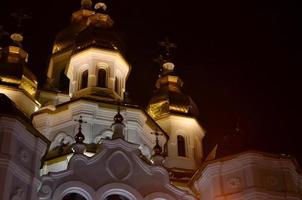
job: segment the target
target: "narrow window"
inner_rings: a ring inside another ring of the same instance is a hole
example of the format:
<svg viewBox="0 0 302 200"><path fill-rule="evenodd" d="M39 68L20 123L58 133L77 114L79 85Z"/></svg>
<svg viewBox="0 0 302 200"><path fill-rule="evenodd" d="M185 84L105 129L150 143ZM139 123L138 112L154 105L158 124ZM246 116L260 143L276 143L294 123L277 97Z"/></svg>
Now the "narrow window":
<svg viewBox="0 0 302 200"><path fill-rule="evenodd" d="M182 136L178 135L177 138L178 152L178 156L182 156L185 157L186 155L185 142L185 138Z"/></svg>
<svg viewBox="0 0 302 200"><path fill-rule="evenodd" d="M66 195L65 195L62 200L86 200L82 195L75 193L70 193Z"/></svg>
<svg viewBox="0 0 302 200"><path fill-rule="evenodd" d="M115 79L115 91L118 95L119 94L120 86L120 81L116 76Z"/></svg>
<svg viewBox="0 0 302 200"><path fill-rule="evenodd" d="M101 68L98 70L98 76L97 87L101 87L105 88L106 86L106 70Z"/></svg>
<svg viewBox="0 0 302 200"><path fill-rule="evenodd" d="M86 70L82 73L81 80L81 88L79 89L83 89L87 87L88 85L88 70Z"/></svg>

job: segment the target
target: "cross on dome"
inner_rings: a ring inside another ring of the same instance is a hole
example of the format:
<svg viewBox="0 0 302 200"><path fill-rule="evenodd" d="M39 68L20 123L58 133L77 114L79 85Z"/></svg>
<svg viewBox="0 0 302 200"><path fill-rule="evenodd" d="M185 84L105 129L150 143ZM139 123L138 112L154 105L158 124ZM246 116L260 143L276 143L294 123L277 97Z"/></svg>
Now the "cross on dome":
<svg viewBox="0 0 302 200"><path fill-rule="evenodd" d="M173 49L177 48L176 44L171 42L170 42L169 38L166 38L164 41L158 42L159 46L163 47L165 50L166 57L167 55L169 58L170 54L172 48Z"/></svg>
<svg viewBox="0 0 302 200"><path fill-rule="evenodd" d="M28 15L23 12L23 10L19 10L16 12L11 13L11 16L16 20L17 24L17 28L20 29L22 28L23 22L24 21L28 19L31 19L31 16Z"/></svg>
<svg viewBox="0 0 302 200"><path fill-rule="evenodd" d="M156 144L153 149L154 153L154 155L160 155L162 152L162 148L159 144L159 136L163 135L160 133L159 134L157 130L156 132L151 132L151 134L155 135L156 139Z"/></svg>

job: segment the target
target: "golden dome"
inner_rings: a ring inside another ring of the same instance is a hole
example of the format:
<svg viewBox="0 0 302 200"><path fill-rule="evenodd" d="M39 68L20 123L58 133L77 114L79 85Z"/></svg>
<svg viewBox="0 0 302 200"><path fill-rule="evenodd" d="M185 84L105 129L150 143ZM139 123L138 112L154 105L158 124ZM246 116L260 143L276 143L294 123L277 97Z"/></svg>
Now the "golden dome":
<svg viewBox="0 0 302 200"><path fill-rule="evenodd" d="M184 94L181 90L183 86L183 81L177 76L172 73L167 73L163 76L160 76L156 83L156 90L153 96L149 102L149 104L147 108L147 112L155 119L163 116L170 113L176 113L194 116L198 115L198 111L197 107L189 95Z"/></svg>
<svg viewBox="0 0 302 200"><path fill-rule="evenodd" d="M9 46L1 50L0 65L0 82L2 85L13 86L23 89L29 94L32 96L35 96L37 88L37 84L38 84L36 76L27 68L27 62L28 56L27 52L22 49L21 47L15 46Z"/></svg>
<svg viewBox="0 0 302 200"><path fill-rule="evenodd" d="M80 49L85 48L89 46L100 46L100 47L116 49L120 46L120 42L118 38L114 33L112 29L114 23L110 16L106 14L99 13L94 11L85 9L81 9L73 13L71 19L71 24L57 35L53 47L53 54L60 52L65 52L69 50L76 51Z"/></svg>

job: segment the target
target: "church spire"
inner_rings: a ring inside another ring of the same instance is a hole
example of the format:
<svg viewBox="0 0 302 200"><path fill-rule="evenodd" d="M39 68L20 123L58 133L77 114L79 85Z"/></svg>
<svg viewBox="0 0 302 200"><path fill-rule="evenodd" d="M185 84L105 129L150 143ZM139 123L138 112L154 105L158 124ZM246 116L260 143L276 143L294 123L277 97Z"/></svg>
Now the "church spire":
<svg viewBox="0 0 302 200"><path fill-rule="evenodd" d="M168 37L163 41L159 42L158 41L159 46L163 47L165 50L165 55L164 60L165 58L166 62L170 61L171 57L171 53L172 49L173 49L177 48L176 44L171 42L170 41Z"/></svg>
<svg viewBox="0 0 302 200"><path fill-rule="evenodd" d="M172 61L172 53L171 51L177 47L175 43L170 42L169 38L166 38L164 41L158 42L159 46L160 46L165 49L164 55L160 55L158 59L156 59L156 63L157 61L160 65L161 69L160 68L161 73L160 76L165 76L163 75L171 74L174 70L175 65L174 64Z"/></svg>
<svg viewBox="0 0 302 200"><path fill-rule="evenodd" d="M162 148L159 143L159 136L163 134L159 134L156 130L156 132L150 134L154 134L156 138L156 143L154 147L153 148L153 153L151 157L151 162L152 160L153 165L157 165L162 166L164 162L164 160Z"/></svg>
<svg viewBox="0 0 302 200"><path fill-rule="evenodd" d="M23 36L23 34L21 30L22 28L23 22L26 20L31 19L31 17L23 12L23 10L19 10L19 11L11 13L11 16L16 20L17 24L17 31L10 36L10 37L12 40L14 45L18 47L22 48Z"/></svg>
<svg viewBox="0 0 302 200"><path fill-rule="evenodd" d="M80 118L78 120L74 120L74 121L78 122L79 125L78 132L75 136L75 140L76 142L77 143L73 144L72 149L75 154L83 154L85 152L86 148L85 144L83 142L85 138L85 137L82 132L82 125L83 123L87 123L85 120L84 122L81 115Z"/></svg>
<svg viewBox="0 0 302 200"><path fill-rule="evenodd" d="M173 112L181 114L190 115L197 115L198 110L195 104L190 97L182 92L183 82L181 78L175 74L174 70L175 66L172 61L171 54L172 49L176 48L176 44L172 43L167 38L165 41L157 43L165 49L165 54L160 56L156 61L161 65L160 75L155 85L156 86L156 90L148 105L147 111L153 118L157 118Z"/></svg>

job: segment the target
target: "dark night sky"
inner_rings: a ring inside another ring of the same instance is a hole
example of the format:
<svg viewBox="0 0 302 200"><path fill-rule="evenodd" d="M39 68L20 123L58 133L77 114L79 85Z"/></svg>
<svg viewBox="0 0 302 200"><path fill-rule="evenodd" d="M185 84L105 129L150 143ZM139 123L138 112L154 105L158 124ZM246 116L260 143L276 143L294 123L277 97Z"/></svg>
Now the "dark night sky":
<svg viewBox="0 0 302 200"><path fill-rule="evenodd" d="M160 54L160 49L156 43L168 36L178 47L175 52L176 73L181 76L185 83L185 92L191 95L200 109L199 120L206 130L207 134L204 143L206 150L211 148L234 130L236 122L239 116L241 129L248 140L245 145L250 148L272 152L293 154L301 161L302 155L300 135L302 131L298 127L301 122L298 110L301 101L299 99L301 88L299 69L302 65L302 8L296 1L259 0L249 1L182 1L161 0L150 1L128 0L112 0L107 2L109 13L113 19L118 30L126 45L126 56L133 69L129 78L127 87L134 102L145 106L153 91L159 68L152 60ZM30 67L43 82L51 49L51 45L57 32L68 25L71 13L79 8L80 0L23 1L17 0L8 2L3 0L0 4L0 22L9 32L14 31L14 21L8 14L20 8L33 17L24 24L25 48L30 54ZM0 44L5 44L5 37Z"/></svg>

